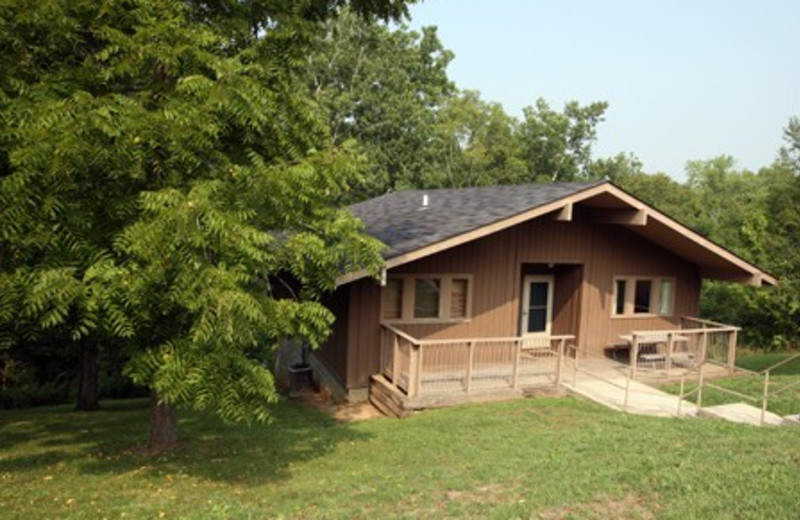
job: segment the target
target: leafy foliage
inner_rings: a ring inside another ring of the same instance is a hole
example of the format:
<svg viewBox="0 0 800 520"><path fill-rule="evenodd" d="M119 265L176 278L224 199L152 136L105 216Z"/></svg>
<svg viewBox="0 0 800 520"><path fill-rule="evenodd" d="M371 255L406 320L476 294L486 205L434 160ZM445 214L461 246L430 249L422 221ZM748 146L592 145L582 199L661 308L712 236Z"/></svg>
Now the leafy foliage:
<svg viewBox="0 0 800 520"><path fill-rule="evenodd" d="M318 22L338 12L346 2L227 1L200 3L169 0L19 2L3 3L0 67L6 72L0 80L0 166L0 261L4 294L0 303L0 328L12 342L22 322L31 330L58 330L74 343L87 337L118 346L124 337L137 346L128 372L135 381L152 387L166 403L216 408L224 418L234 420L265 419L275 394L271 375L261 364L265 350L280 337L302 336L315 345L327 334L332 317L317 301L343 268L380 265L380 245L360 233L360 224L336 206L361 175L362 163L349 147L332 148L314 104L297 86L298 69ZM395 17L405 12L405 1L355 0L352 8L364 16ZM288 299L272 287L288 274L300 289Z"/></svg>
<svg viewBox="0 0 800 520"><path fill-rule="evenodd" d="M591 146L596 137L596 125L603 120L604 113L608 106L606 102L596 102L583 107L576 101L568 102L561 113L552 109L545 100L540 98L534 105L523 109L524 117L520 127L520 137L523 156L529 168L528 181L565 181L584 180L590 178Z"/></svg>
<svg viewBox="0 0 800 520"><path fill-rule="evenodd" d="M321 108L335 144L354 139L360 143L369 160L371 168L363 187L353 195L357 198L383 193L388 190L421 185L436 167L439 151L435 139L437 110L456 90L447 76L446 68L453 56L439 41L435 28L423 28L421 34L402 26L394 30L346 11L339 17L327 20L315 41L307 63L305 81Z"/></svg>

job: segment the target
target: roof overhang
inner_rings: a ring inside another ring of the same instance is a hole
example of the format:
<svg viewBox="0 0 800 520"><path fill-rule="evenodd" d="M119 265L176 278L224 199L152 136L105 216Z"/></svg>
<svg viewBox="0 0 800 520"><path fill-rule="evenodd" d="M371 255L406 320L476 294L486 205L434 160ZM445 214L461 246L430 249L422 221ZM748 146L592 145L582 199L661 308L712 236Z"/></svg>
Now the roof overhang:
<svg viewBox="0 0 800 520"><path fill-rule="evenodd" d="M698 266L700 275L705 278L748 284L753 286L776 285L777 281L773 276L705 237L697 233L609 182L605 182L557 200L530 209L412 251L386 258L385 269L391 269L504 230L521 223L548 215L558 221L572 221L579 205L584 215L588 213L594 222L624 226L652 242ZM368 276L368 272L363 269L340 276L337 280L337 287Z"/></svg>

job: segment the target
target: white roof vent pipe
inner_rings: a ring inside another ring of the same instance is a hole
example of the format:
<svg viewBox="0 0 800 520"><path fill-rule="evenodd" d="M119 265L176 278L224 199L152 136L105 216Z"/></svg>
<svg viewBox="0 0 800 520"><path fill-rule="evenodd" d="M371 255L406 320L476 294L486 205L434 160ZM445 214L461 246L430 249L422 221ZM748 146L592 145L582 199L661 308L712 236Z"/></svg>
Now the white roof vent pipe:
<svg viewBox="0 0 800 520"><path fill-rule="evenodd" d="M423 209L428 207L429 202L429 198L428 194L423 194L422 199L422 207Z"/></svg>

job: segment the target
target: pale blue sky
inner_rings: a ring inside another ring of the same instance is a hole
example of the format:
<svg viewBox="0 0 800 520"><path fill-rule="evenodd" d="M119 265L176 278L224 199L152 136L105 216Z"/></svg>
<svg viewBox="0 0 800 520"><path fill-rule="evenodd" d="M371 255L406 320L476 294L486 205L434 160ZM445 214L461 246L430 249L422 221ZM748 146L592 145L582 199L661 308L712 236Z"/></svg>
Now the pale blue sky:
<svg viewBox="0 0 800 520"><path fill-rule="evenodd" d="M622 1L580 0L427 0L411 7L412 29L434 24L445 47L457 55L447 70L460 89L478 89L485 100L500 102L510 114L520 117L523 108L542 96L556 109L573 99L585 104L596 100L610 103L605 122L600 123L595 157L612 156L619 152L633 152L643 163L646 172L664 172L683 181L685 161L727 154L737 159L739 167L755 170L772 162L781 143L782 130L791 116L800 116L800 0L725 1L721 0Z"/></svg>

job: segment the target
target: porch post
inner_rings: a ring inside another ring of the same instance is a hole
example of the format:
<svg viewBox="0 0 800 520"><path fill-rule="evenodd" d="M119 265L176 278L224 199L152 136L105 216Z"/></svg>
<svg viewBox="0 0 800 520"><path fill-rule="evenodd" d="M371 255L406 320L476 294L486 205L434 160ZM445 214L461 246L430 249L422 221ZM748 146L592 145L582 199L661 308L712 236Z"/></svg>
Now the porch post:
<svg viewBox="0 0 800 520"><path fill-rule="evenodd" d="M700 354L699 359L701 366L706 363L706 356L708 336L708 332L704 330L701 335Z"/></svg>
<svg viewBox="0 0 800 520"><path fill-rule="evenodd" d="M392 333L393 346L392 357L392 367L391 371L392 377L392 381L395 386L399 388L400 375L399 358L400 360L399 347L399 340L396 334ZM409 354L410 356L410 349Z"/></svg>
<svg viewBox="0 0 800 520"><path fill-rule="evenodd" d="M767 409L768 397L769 393L770 373L768 369L764 374L765 378L764 383L762 394L762 404L761 408L760 421L759 425L762 426L764 425L765 416Z"/></svg>
<svg viewBox="0 0 800 520"><path fill-rule="evenodd" d="M728 340L728 369L731 374L733 374L735 367L736 352L738 331L734 329L729 333Z"/></svg>
<svg viewBox="0 0 800 520"><path fill-rule="evenodd" d="M387 366L387 356L388 358L387 349L387 334L386 330L382 327L380 327L379 332L379 343L380 347L379 358L379 368L380 374L385 375Z"/></svg>
<svg viewBox="0 0 800 520"><path fill-rule="evenodd" d="M416 388L415 395L420 395L422 387L421 378L422 369L423 363L423 345L421 342L417 347L418 351L416 369Z"/></svg>
<svg viewBox="0 0 800 520"><path fill-rule="evenodd" d="M521 347L522 343L521 339L515 340L514 362L513 367L512 386L515 390L518 388L519 370Z"/></svg>
<svg viewBox="0 0 800 520"><path fill-rule="evenodd" d="M630 378L635 380L636 375L636 371L638 364L638 345L639 339L638 334L634 332L632 335L632 342L629 361L631 370L630 371Z"/></svg>
<svg viewBox="0 0 800 520"><path fill-rule="evenodd" d="M704 382L704 364L700 364L698 381L697 396L696 405L698 416L702 407L702 394Z"/></svg>
<svg viewBox="0 0 800 520"><path fill-rule="evenodd" d="M557 389L561 386L562 382L563 359L564 355L565 338L561 338L559 341L557 362L556 367L556 374L555 383Z"/></svg>
<svg viewBox="0 0 800 520"><path fill-rule="evenodd" d="M466 375L466 382L465 387L467 395L471 392L473 369L474 355L474 341L469 341L467 345L468 347L468 361Z"/></svg>
<svg viewBox="0 0 800 520"><path fill-rule="evenodd" d="M669 379L671 370L672 362L672 357L674 345L674 336L672 332L668 332L667 337L667 344L666 367L666 373L667 379Z"/></svg>
<svg viewBox="0 0 800 520"><path fill-rule="evenodd" d="M408 393L409 397L416 397L419 393L420 386L419 381L419 371L421 363L420 361L421 353L421 345L412 343L409 347L409 374Z"/></svg>

